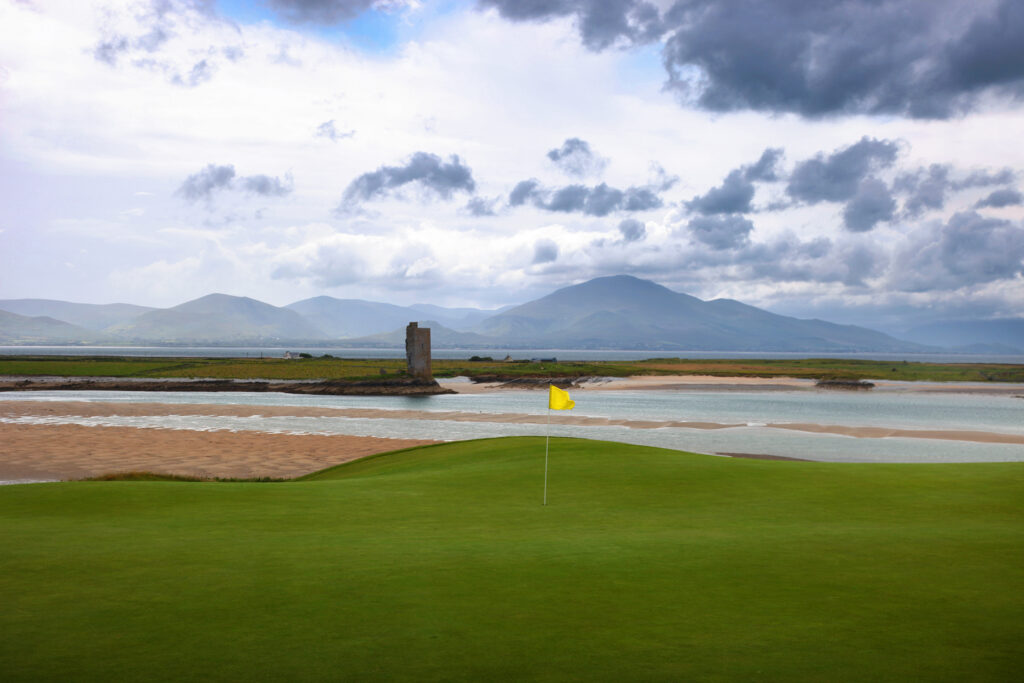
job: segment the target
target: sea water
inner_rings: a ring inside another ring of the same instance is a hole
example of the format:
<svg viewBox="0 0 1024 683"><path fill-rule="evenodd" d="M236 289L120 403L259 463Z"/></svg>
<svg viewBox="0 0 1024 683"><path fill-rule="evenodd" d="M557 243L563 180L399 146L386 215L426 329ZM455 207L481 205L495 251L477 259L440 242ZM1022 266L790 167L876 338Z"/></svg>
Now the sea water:
<svg viewBox="0 0 1024 683"><path fill-rule="evenodd" d="M444 440L543 434L607 440L706 453L751 453L840 462L949 462L1024 461L1024 445L1000 444L912 437L865 438L779 429L770 425L798 423L892 429L978 431L1024 436L1024 399L1015 396L961 393L792 391L651 390L643 391L573 391L576 406L571 415L647 421L711 422L736 426L712 430L669 426L651 429L606 425L546 425L546 391L509 391L417 397L310 396L270 393L119 392L79 391L0 393L0 400L87 401L141 403L360 408L396 411L395 417L243 417L203 415L73 417L69 416L3 418L8 422L209 430L258 431L297 434L327 434ZM533 423L408 419L397 410L433 413L453 411L481 416L513 413L534 416Z"/></svg>

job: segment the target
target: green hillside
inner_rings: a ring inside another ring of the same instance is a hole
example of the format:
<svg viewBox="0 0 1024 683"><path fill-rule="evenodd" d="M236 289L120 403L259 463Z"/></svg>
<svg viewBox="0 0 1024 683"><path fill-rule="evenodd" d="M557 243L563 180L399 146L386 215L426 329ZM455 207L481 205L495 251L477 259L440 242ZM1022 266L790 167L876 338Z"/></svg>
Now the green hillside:
<svg viewBox="0 0 1024 683"><path fill-rule="evenodd" d="M445 444L372 457L287 483L86 482L0 487L0 670L5 681L76 680L609 680L973 680L1012 681L1024 665L1024 466L1016 463L957 465L846 465L725 459L607 442L552 439L549 506L540 506L544 439L527 437Z"/></svg>

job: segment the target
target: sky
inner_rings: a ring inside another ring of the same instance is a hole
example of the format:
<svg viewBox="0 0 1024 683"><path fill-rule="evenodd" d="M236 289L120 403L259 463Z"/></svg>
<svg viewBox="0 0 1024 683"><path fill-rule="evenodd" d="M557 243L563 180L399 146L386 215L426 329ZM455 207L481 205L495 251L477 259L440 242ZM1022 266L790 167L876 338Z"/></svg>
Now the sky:
<svg viewBox="0 0 1024 683"><path fill-rule="evenodd" d="M523 302L590 278L626 273L705 299L732 298L777 312L892 330L937 319L1024 317L1024 3L1014 0L841 0L827 3L769 0L0 0L0 297L170 306L213 292L253 297L279 306L313 296L489 308Z"/></svg>

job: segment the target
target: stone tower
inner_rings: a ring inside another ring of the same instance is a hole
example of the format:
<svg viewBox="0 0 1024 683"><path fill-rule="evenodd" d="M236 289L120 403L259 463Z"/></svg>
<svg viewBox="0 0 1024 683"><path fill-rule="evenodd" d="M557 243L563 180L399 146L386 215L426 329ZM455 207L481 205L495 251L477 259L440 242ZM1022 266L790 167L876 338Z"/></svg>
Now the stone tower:
<svg viewBox="0 0 1024 683"><path fill-rule="evenodd" d="M432 380L430 328L419 328L417 322L410 322L406 329L406 347L407 373L414 379L428 381Z"/></svg>

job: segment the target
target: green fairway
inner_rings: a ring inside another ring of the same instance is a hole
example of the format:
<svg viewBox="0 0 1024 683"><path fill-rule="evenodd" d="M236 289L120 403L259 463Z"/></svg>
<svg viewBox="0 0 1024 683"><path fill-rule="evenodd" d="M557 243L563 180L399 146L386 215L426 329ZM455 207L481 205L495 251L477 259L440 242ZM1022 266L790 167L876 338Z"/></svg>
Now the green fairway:
<svg viewBox="0 0 1024 683"><path fill-rule="evenodd" d="M285 483L85 482L0 487L0 679L5 681L74 680L468 680L719 680L1006 681L1018 679L1024 660L1024 463L933 465L853 465L728 459L606 442L552 438L549 505L541 507L544 439L525 437L443 444L369 458Z"/></svg>

